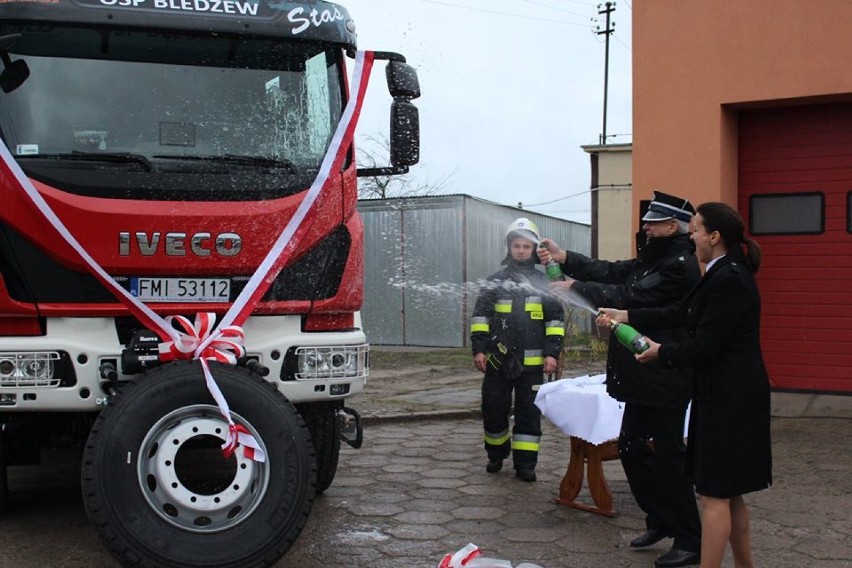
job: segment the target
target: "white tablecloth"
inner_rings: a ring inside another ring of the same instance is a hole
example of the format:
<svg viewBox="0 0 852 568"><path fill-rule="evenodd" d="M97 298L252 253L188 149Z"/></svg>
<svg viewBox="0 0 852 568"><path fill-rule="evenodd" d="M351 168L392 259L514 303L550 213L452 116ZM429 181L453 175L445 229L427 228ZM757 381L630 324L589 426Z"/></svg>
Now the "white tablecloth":
<svg viewBox="0 0 852 568"><path fill-rule="evenodd" d="M623 404L607 395L604 381L606 376L602 374L590 377L589 375L568 379L562 379L541 385L534 402L546 418L568 435L581 438L592 444L599 444L618 437L623 413Z"/></svg>
<svg viewBox="0 0 852 568"><path fill-rule="evenodd" d="M592 444L600 444L618 437L625 404L610 397L606 392L605 374L591 376L586 375L578 377L565 379L542 384L536 396L535 403L546 418L568 435L581 438ZM690 408L688 406L684 426L684 438L686 435Z"/></svg>

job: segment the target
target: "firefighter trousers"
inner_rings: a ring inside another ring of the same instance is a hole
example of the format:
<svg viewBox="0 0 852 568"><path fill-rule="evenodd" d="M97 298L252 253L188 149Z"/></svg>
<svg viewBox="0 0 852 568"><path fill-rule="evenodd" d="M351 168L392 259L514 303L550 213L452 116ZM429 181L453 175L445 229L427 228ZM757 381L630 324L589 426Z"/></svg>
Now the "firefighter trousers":
<svg viewBox="0 0 852 568"><path fill-rule="evenodd" d="M509 379L499 372L489 368L484 377L482 385L482 413L485 442L485 447L489 460L508 458L511 452L515 469L534 469L537 463L541 431L541 412L534 403L536 393L532 387L543 383L543 373L541 368L525 371L514 379ZM514 424L510 432L510 418L513 408L513 393L514 395Z"/></svg>

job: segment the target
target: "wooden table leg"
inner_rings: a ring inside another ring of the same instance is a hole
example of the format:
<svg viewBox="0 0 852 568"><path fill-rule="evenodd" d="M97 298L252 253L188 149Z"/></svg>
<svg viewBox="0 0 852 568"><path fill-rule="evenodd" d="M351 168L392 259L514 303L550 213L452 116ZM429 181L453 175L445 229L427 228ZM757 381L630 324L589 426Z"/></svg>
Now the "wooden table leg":
<svg viewBox="0 0 852 568"><path fill-rule="evenodd" d="M618 458L617 442L611 441L597 445L591 444L579 438L570 437L571 451L567 470L560 483L559 497L555 499L557 503L606 516L614 517L619 514L613 508L613 502L612 495L605 478L601 462ZM589 490L595 505L587 505L576 501L583 483L584 468L587 474Z"/></svg>

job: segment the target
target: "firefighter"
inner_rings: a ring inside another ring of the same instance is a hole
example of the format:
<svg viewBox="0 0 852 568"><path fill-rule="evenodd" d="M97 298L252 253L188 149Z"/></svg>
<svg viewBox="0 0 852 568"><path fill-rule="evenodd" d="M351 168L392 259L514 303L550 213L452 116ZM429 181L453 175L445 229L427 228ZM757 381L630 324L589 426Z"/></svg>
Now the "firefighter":
<svg viewBox="0 0 852 568"><path fill-rule="evenodd" d="M534 403L535 393L533 386L542 384L545 373L555 373L564 335L563 309L560 302L548 292L547 279L535 266L539 262L535 251L540 238L537 226L526 218L519 218L510 225L506 234L507 255L502 262L506 267L489 277L481 290L474 309L471 325L471 340L475 367L484 374L482 386L482 410L485 447L488 459L486 472L498 473L511 452L517 477L526 482L534 482L541 433L540 412ZM511 434L509 430L513 391L514 395L514 424Z"/></svg>

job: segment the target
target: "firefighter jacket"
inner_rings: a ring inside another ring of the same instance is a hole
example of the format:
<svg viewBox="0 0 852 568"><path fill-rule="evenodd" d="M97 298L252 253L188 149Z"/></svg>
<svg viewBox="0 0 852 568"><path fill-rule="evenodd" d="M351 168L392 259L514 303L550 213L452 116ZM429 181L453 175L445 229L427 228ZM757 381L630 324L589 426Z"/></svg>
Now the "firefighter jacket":
<svg viewBox="0 0 852 568"><path fill-rule="evenodd" d="M687 234L680 234L672 237L652 239L636 259L612 262L592 259L570 251L562 267L565 274L577 280L570 289L589 301L593 306L626 309L667 306L682 299L700 280L700 270ZM632 353L622 345L610 334L607 362L607 392L619 401L663 408L682 408L693 394L692 369L675 369L656 362L643 364L636 361ZM663 343L687 339L686 327L655 330L651 336L655 341Z"/></svg>
<svg viewBox="0 0 852 568"><path fill-rule="evenodd" d="M505 268L488 277L477 299L471 321L471 339L473 354L485 353L491 366L511 379L525 371L539 369L543 366L545 356L551 356L558 359L561 351L565 327L562 303L549 293L547 277L536 269L534 263L519 263L509 259Z"/></svg>

